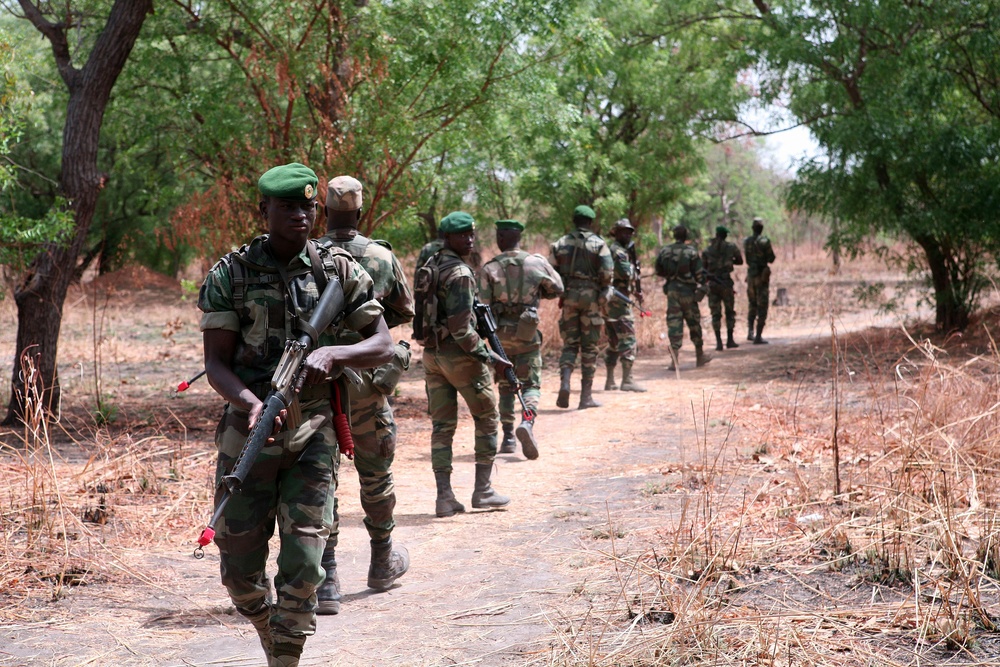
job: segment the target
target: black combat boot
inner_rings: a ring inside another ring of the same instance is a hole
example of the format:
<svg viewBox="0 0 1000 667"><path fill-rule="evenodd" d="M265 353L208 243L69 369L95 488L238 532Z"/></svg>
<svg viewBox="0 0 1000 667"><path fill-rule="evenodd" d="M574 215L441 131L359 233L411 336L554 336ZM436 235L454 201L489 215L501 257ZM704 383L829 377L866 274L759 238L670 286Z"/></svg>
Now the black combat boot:
<svg viewBox="0 0 1000 667"><path fill-rule="evenodd" d="M581 379L581 391L578 409L585 409L590 408L599 407L602 405L593 399L592 392L592 388L593 378Z"/></svg>
<svg viewBox="0 0 1000 667"><path fill-rule="evenodd" d="M716 351L721 351L724 349L720 330L715 330L716 346Z"/></svg>
<svg viewBox="0 0 1000 667"><path fill-rule="evenodd" d="M513 424L502 423L503 433L503 437L499 449L499 453L508 454L516 452L516 441L514 435L514 428Z"/></svg>
<svg viewBox="0 0 1000 667"><path fill-rule="evenodd" d="M436 517L448 517L458 513L465 512L465 508L455 497L450 482L451 472L434 472L437 486L436 513Z"/></svg>
<svg viewBox="0 0 1000 667"><path fill-rule="evenodd" d="M747 340L752 342L755 338L754 327L754 318L749 318L748 323L748 335Z"/></svg>
<svg viewBox="0 0 1000 667"><path fill-rule="evenodd" d="M558 393L556 405L561 408L568 408L569 406L570 382L573 369L572 367L561 367L561 373L560 388Z"/></svg>
<svg viewBox="0 0 1000 667"><path fill-rule="evenodd" d="M730 349L738 348L739 346L734 339L734 334L733 329L729 329L728 332L726 347Z"/></svg>
<svg viewBox="0 0 1000 667"><path fill-rule="evenodd" d="M317 590L317 605L316 614L321 615L334 615L339 614L342 596L340 590L340 585L335 556L335 548L328 543L322 557L321 564L326 574L324 581Z"/></svg>
<svg viewBox="0 0 1000 667"><path fill-rule="evenodd" d="M622 376L621 391L636 392L646 392L647 390L635 382L632 374L634 361L623 359L621 363L622 367Z"/></svg>
<svg viewBox="0 0 1000 667"><path fill-rule="evenodd" d="M606 365L606 370L607 374L604 389L606 391L613 391L619 388L615 381L614 372L615 374L615 363L607 362Z"/></svg>
<svg viewBox="0 0 1000 667"><path fill-rule="evenodd" d="M758 322L756 331L756 335L752 342L756 345L763 344L768 344L768 341L762 339L762 333L764 326L764 322Z"/></svg>
<svg viewBox="0 0 1000 667"><path fill-rule="evenodd" d="M490 480L493 466L492 464L482 464L476 463L476 475L475 488L472 497L472 507L478 509L487 509L500 508L509 505L511 501L509 497L504 496L495 491L491 486Z"/></svg>
<svg viewBox="0 0 1000 667"><path fill-rule="evenodd" d="M705 354L701 345L697 345L696 348L696 367L703 367L711 361L711 356Z"/></svg>
<svg viewBox="0 0 1000 667"><path fill-rule="evenodd" d="M533 422L525 420L522 421L515 431L516 435L522 446L522 451L527 459L534 460L538 458L539 454L536 441L533 432Z"/></svg>
<svg viewBox="0 0 1000 667"><path fill-rule="evenodd" d="M371 559L367 583L369 588L379 591L388 590L398 578L405 574L408 569L410 562L407 549L401 546L393 546L391 537L382 542L371 541Z"/></svg>

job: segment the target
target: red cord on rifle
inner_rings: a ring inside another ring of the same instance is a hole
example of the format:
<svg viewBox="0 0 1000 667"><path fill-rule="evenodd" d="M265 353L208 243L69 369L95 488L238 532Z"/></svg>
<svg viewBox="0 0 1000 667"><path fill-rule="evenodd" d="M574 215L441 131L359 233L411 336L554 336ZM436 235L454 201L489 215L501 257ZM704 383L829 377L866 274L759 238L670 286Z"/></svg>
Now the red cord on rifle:
<svg viewBox="0 0 1000 667"><path fill-rule="evenodd" d="M333 409L333 425L337 439L340 452L345 455L349 459L353 460L355 447L347 415L343 411L341 400L341 392L340 383L335 381L333 384L333 396L331 399L331 405Z"/></svg>

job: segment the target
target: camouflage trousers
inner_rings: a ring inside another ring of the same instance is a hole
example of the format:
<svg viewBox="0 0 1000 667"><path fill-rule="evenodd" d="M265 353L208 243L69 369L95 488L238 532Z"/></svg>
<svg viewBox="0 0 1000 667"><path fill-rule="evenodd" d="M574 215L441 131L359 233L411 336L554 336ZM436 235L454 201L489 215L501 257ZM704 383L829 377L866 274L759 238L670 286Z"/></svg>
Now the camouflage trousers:
<svg viewBox="0 0 1000 667"><path fill-rule="evenodd" d="M542 361L540 350L540 336L536 334L537 342L526 342L510 337L501 335L500 340L509 359L513 363L515 375L522 384L522 395L528 408L536 412L539 404ZM498 377L500 420L502 424L513 424L520 409L520 405L515 392L504 377Z"/></svg>
<svg viewBox="0 0 1000 667"><path fill-rule="evenodd" d="M761 274L753 276L748 275L747 282L748 312L748 319L751 324L756 320L759 326L763 327L767 319L769 300L769 288L770 270L768 266Z"/></svg>
<svg viewBox="0 0 1000 667"><path fill-rule="evenodd" d="M605 325L605 332L608 339L608 343L605 353L605 360L608 365L613 365L618 359L632 361L636 360L637 342L634 316L630 313L613 320L606 320Z"/></svg>
<svg viewBox="0 0 1000 667"><path fill-rule="evenodd" d="M671 283L667 291L667 304L666 319L670 344L673 350L679 350L682 345L684 324L687 323L690 339L696 348L702 346L703 342L700 310L694 286L682 285Z"/></svg>
<svg viewBox="0 0 1000 667"><path fill-rule="evenodd" d="M591 379L595 376L599 343L604 321L596 298L592 301L585 300L573 301L565 297L559 324L560 333L563 340L563 346L559 361L560 368L566 367L575 368L578 353L583 379Z"/></svg>
<svg viewBox="0 0 1000 667"><path fill-rule="evenodd" d="M464 399L472 415L475 426L475 463L480 464L492 464L496 455L498 419L497 403L493 388L494 382L490 366L483 360L468 354L452 342L445 342L438 349L424 348L423 359L429 412L432 421L431 460L433 472L451 472L453 457L452 447L458 420L458 394Z"/></svg>
<svg viewBox="0 0 1000 667"><path fill-rule="evenodd" d="M372 385L373 370L358 371L364 383L360 388L349 382L349 398L351 418L351 431L355 446L354 463L360 486L360 504L365 513L364 522L371 540L383 541L389 537L395 525L393 511L396 504L393 475L391 470L396 446L397 429L392 410L385 395L374 389ZM333 548L337 545L339 536L339 514L336 499L334 505L334 520L328 545Z"/></svg>
<svg viewBox="0 0 1000 667"><path fill-rule="evenodd" d="M736 317L734 302L734 287L730 279L728 285L710 280L709 284L708 303L712 318L712 324L714 332L721 332L722 317L724 308L728 333L735 329Z"/></svg>
<svg viewBox="0 0 1000 667"><path fill-rule="evenodd" d="M220 552L221 579L236 609L248 617L259 616L270 597L270 585L266 571L269 541L277 524L280 546L274 583L277 598L270 610L270 630L276 642L302 646L316 628L316 590L325 577L320 561L333 519L333 498L337 483L338 456L329 400L302 403L303 423L295 430L284 429L262 451L238 494L233 494L216 528L215 542ZM228 406L216 432L218 455L216 482L231 469L248 435L248 414ZM216 491L216 503L221 496L221 490Z"/></svg>

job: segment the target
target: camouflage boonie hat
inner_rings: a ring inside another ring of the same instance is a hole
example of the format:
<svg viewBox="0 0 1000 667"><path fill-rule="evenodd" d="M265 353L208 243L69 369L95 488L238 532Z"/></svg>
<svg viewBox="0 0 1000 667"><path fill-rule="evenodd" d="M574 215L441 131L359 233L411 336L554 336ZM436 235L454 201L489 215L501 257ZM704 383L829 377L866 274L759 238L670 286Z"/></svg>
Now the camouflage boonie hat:
<svg viewBox="0 0 1000 667"><path fill-rule="evenodd" d="M258 188L262 195L297 201L310 201L314 199L317 192L318 178L313 170L301 163L292 163L271 168L258 179Z"/></svg>
<svg viewBox="0 0 1000 667"><path fill-rule="evenodd" d="M628 218L621 218L615 222L612 228L613 230L618 229L628 229L634 231L635 229Z"/></svg>
<svg viewBox="0 0 1000 667"><path fill-rule="evenodd" d="M326 206L335 211L355 211L362 208L362 183L351 176L343 175L330 180L327 187Z"/></svg>
<svg viewBox="0 0 1000 667"><path fill-rule="evenodd" d="M501 230L511 229L513 230L522 231L525 229L525 225L517 220L506 219L504 220L497 220L495 223L496 229Z"/></svg>
<svg viewBox="0 0 1000 667"><path fill-rule="evenodd" d="M445 234L456 233L475 229L475 225L473 217L468 213L461 211L456 211L449 214L439 222L439 232Z"/></svg>
<svg viewBox="0 0 1000 667"><path fill-rule="evenodd" d="M580 205L575 208L573 213L574 217L581 217L588 218L592 220L596 218L596 214L594 210L590 207L585 205Z"/></svg>

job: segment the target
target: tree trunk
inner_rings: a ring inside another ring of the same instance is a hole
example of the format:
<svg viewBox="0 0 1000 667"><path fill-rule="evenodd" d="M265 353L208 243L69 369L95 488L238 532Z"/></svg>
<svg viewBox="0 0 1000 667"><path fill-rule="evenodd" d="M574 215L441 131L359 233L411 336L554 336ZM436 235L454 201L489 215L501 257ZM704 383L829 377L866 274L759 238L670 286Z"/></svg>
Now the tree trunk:
<svg viewBox="0 0 1000 667"><path fill-rule="evenodd" d="M95 213L101 178L97 163L99 138L105 110L114 84L125 65L145 20L152 10L152 0L116 0L83 69L74 68L65 23L50 21L35 3L19 0L25 16L50 41L57 66L69 92L63 137L62 166L60 189L74 213L75 233L70 243L62 247L51 245L33 262L21 284L16 288L14 296L18 311L18 326L10 403L3 424L9 424L22 419L25 389L20 373L20 360L24 352L35 356L40 386L36 387L48 412L58 410L61 397L57 367L57 349L64 301L68 287L74 275L77 261Z"/></svg>
<svg viewBox="0 0 1000 667"><path fill-rule="evenodd" d="M952 259L939 240L931 236L919 236L913 238L924 251L934 290L935 308L935 327L942 332L962 331L968 326L971 313L970 304L964 303L957 295L963 291L957 289L947 265Z"/></svg>

